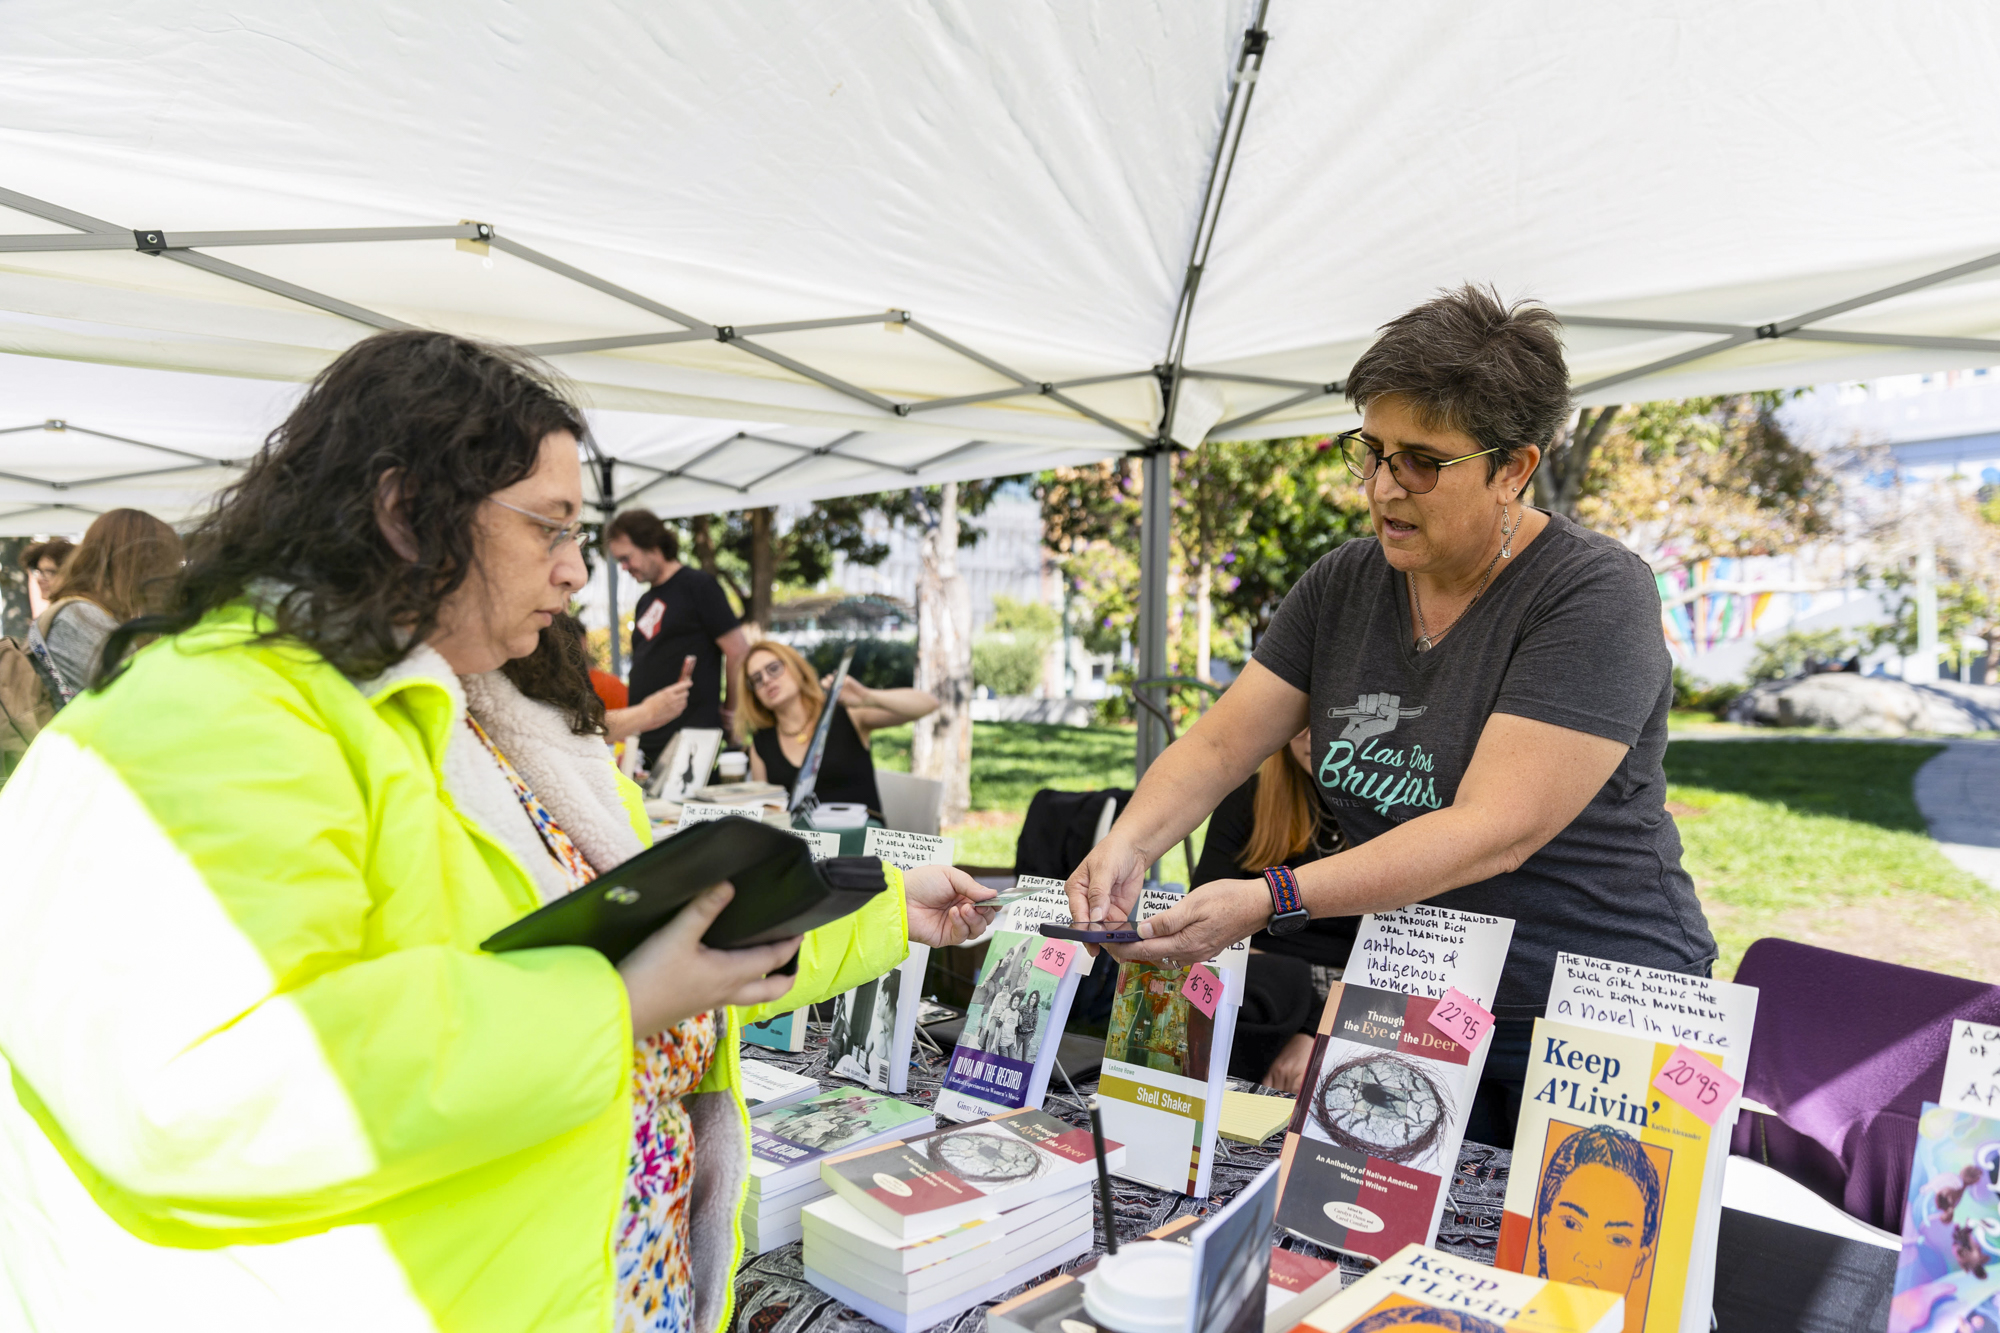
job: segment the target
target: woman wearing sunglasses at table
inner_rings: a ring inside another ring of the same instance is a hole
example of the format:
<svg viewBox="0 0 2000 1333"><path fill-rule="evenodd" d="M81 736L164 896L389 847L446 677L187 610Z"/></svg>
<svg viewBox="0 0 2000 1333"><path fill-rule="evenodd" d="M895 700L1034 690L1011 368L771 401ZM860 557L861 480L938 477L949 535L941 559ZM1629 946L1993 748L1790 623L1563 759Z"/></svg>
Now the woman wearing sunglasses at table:
<svg viewBox="0 0 2000 1333"><path fill-rule="evenodd" d="M1439 296L1394 321L1352 367L1346 387L1364 422L1337 441L1368 502L1375 536L1334 548L1288 594L1242 675L1194 727L1151 766L1119 821L1068 882L1074 913L1095 919L1128 917L1147 868L1302 727L1311 728L1310 773L1351 846L1287 874L1214 881L1138 927L1143 942L1113 949L1123 958L1199 960L1259 930L1296 931L1308 921L1423 903L1515 919L1512 945L1493 1009L1499 1021L1468 1135L1484 1142L1511 1143L1532 1019L1543 1011L1558 951L1706 975L1717 953L1663 802L1670 680L1655 581L1645 561L1615 541L1522 502L1537 462L1572 408L1556 318L1538 305L1504 306L1492 292L1469 286Z"/></svg>
<svg viewBox="0 0 2000 1333"><path fill-rule="evenodd" d="M740 734L750 746L753 778L793 788L827 705L826 688L832 677L820 680L804 657L786 644L762 640L744 658L750 697L737 715ZM878 818L882 810L875 774L869 740L873 731L914 721L936 710L939 702L927 692L912 688L871 689L849 675L843 684L839 708L834 714L813 791L821 804L844 803L864 806Z"/></svg>

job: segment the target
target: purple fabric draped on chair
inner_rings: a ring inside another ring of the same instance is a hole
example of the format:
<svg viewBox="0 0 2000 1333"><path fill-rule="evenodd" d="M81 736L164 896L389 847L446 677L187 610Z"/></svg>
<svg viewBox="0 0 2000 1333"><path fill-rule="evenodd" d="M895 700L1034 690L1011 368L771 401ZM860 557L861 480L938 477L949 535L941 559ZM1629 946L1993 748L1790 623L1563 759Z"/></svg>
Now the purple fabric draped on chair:
<svg viewBox="0 0 2000 1333"><path fill-rule="evenodd" d="M1732 1139L1732 1152L1765 1162L1864 1221L1900 1233L1921 1106L1939 1097L1950 1028L1953 1020L2000 1023L2000 987L1853 956L1771 937L1751 945L1734 980L1760 989L1744 1096L1772 1107L1777 1116L1744 1113Z"/></svg>

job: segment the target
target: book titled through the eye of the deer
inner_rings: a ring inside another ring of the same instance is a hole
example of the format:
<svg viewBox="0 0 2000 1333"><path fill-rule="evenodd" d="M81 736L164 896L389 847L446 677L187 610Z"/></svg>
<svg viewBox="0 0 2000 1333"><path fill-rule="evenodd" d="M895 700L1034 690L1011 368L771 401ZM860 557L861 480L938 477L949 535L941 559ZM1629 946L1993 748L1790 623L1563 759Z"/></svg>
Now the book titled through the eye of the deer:
<svg viewBox="0 0 2000 1333"><path fill-rule="evenodd" d="M1512 921L1420 905L1365 917L1352 956L1381 965L1350 965L1348 976L1372 975L1398 989L1336 982L1331 988L1280 1158L1284 1178L1276 1222L1296 1236L1378 1262L1411 1244L1428 1244L1435 1236L1473 1096L1492 1040L1488 1029L1468 1043L1461 1026L1457 1040L1431 1021L1454 1012L1445 997L1452 989L1482 1006L1491 1005L1512 934ZM1435 994L1409 993L1403 987L1428 989Z"/></svg>

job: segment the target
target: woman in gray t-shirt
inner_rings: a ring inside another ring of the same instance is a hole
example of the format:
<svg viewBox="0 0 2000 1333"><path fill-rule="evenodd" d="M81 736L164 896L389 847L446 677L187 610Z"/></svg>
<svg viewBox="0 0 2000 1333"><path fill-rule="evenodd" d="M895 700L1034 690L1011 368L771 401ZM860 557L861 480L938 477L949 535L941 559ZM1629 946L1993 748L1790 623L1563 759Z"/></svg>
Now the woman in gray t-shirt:
<svg viewBox="0 0 2000 1333"><path fill-rule="evenodd" d="M1717 953L1664 806L1666 723L1672 688L1655 581L1643 560L1617 543L1520 500L1545 447L1571 410L1555 317L1470 287L1440 296L1391 323L1351 370L1347 392L1363 413L1363 426L1338 440L1367 497L1376 539L1348 542L1321 559L1286 597L1245 671L1211 710L1152 766L1112 830L1068 882L1077 916L1127 917L1147 866L1303 726L1311 729L1314 785L1352 845L1349 850L1296 869L1297 886L1311 918L1342 916L1423 902L1517 921L1494 1010L1509 1030L1542 1012L1559 950L1686 972L1706 972ZM1279 917L1281 891L1263 879L1216 880L1138 927L1146 942L1114 950L1123 958L1198 960L1259 930L1304 924Z"/></svg>

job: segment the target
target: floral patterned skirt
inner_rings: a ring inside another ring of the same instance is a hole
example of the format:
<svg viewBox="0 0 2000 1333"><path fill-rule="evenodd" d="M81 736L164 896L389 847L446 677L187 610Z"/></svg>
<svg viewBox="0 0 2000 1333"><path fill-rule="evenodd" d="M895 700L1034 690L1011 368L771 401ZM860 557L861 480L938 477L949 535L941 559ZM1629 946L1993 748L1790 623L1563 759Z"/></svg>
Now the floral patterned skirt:
<svg viewBox="0 0 2000 1333"><path fill-rule="evenodd" d="M692 1333L694 1322L690 1256L692 1190L696 1161L692 1125L681 1099L699 1085L715 1054L718 1024L712 1011L684 1022L635 1046L632 1158L615 1241L616 1333Z"/></svg>

